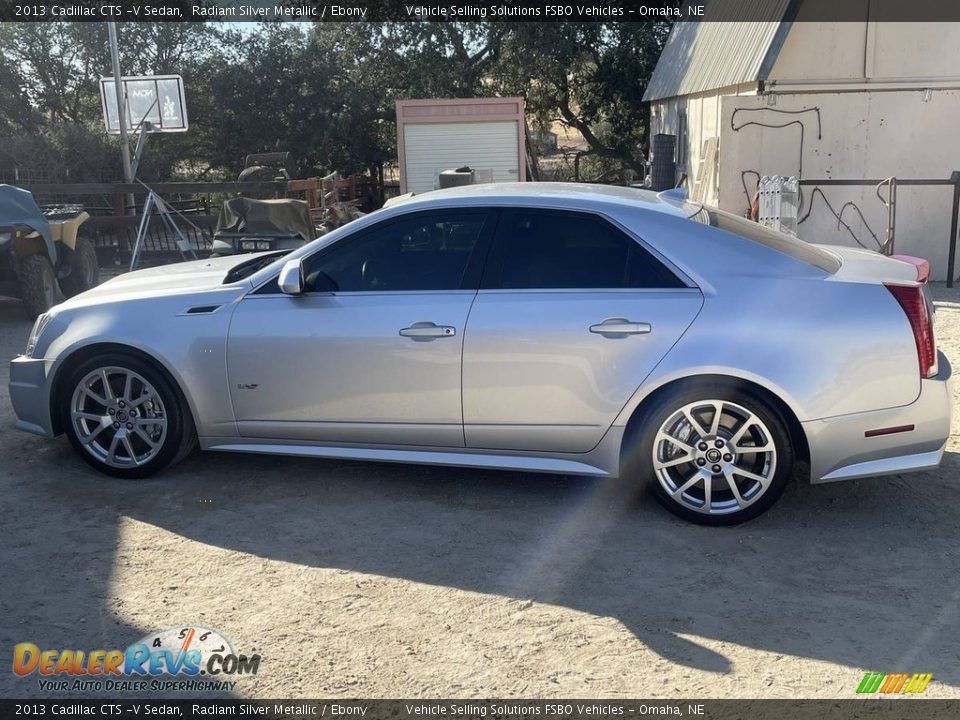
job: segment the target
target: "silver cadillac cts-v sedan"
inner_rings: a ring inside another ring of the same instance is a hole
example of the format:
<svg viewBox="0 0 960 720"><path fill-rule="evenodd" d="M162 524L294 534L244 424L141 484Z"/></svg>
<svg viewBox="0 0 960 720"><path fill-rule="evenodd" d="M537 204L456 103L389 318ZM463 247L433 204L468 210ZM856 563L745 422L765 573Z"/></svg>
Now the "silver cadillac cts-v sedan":
<svg viewBox="0 0 960 720"><path fill-rule="evenodd" d="M813 245L675 195L587 185L531 183L474 186L423 194L369 215L286 256L260 255L192 262L125 274L59 305L36 321L24 354L11 362L10 393L21 429L50 437L65 433L84 461L110 475L134 479L154 474L194 449L467 466L589 475L647 487L672 512L699 523L732 524L754 517L773 505L797 467L816 483L936 467L950 428L950 365L935 345L924 261L892 259L864 250Z"/></svg>

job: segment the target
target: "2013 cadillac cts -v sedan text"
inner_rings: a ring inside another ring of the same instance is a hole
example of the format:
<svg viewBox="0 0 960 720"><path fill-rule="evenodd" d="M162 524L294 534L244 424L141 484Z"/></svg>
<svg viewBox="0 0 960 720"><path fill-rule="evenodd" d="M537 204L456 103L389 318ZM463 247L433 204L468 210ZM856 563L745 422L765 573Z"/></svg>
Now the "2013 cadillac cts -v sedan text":
<svg viewBox="0 0 960 720"><path fill-rule="evenodd" d="M854 249L813 245L675 195L587 185L532 183L469 186L406 199L345 226L284 257L261 255L192 262L129 273L69 300L37 320L24 355L12 360L10 390L20 429L51 437L64 432L84 461L110 475L134 479L156 473L200 445L203 449L525 470L589 475L648 486L666 507L687 520L726 525L755 517L773 504L797 467L808 468L813 483L931 468L939 464L950 429L950 366L935 345L925 263Z"/></svg>

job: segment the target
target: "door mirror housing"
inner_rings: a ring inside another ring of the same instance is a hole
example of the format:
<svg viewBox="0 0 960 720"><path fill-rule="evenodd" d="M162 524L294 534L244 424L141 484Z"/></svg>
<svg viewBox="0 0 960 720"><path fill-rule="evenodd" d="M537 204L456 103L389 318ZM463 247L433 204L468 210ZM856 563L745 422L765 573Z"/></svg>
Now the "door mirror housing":
<svg viewBox="0 0 960 720"><path fill-rule="evenodd" d="M303 291L303 268L301 260L297 259L293 259L286 262L283 266L279 275L278 280L279 289L285 294L290 295L300 295Z"/></svg>

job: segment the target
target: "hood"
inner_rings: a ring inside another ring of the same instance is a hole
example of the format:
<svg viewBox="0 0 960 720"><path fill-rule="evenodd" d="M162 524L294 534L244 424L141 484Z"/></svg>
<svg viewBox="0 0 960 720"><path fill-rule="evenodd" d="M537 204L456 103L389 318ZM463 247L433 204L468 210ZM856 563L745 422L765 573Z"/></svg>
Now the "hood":
<svg viewBox="0 0 960 720"><path fill-rule="evenodd" d="M243 291L251 287L247 278L225 286L224 279L231 269L244 263L272 253L257 253L178 263L125 273L68 300L59 306L64 309L96 303L195 293L207 291Z"/></svg>

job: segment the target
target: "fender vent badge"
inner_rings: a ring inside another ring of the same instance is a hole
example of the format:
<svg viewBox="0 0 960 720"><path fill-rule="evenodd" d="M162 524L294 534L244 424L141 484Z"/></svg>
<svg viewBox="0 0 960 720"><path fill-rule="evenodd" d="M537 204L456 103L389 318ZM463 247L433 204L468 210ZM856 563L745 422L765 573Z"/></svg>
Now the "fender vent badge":
<svg viewBox="0 0 960 720"><path fill-rule="evenodd" d="M199 306L191 307L179 314L183 315L190 315L209 314L214 312L219 309L222 305L210 305L206 306Z"/></svg>

